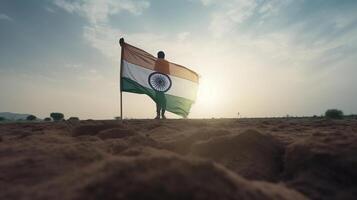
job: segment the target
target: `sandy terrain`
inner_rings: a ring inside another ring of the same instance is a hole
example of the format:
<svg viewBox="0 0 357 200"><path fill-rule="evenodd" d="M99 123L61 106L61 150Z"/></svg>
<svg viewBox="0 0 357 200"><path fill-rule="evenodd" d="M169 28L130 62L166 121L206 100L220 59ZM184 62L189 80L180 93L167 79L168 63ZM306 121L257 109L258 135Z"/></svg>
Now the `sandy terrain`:
<svg viewBox="0 0 357 200"><path fill-rule="evenodd" d="M172 120L159 121L153 120L103 121L94 121L43 123L0 124L0 199L216 199L357 199L357 120L336 120L310 119L260 119Z"/></svg>

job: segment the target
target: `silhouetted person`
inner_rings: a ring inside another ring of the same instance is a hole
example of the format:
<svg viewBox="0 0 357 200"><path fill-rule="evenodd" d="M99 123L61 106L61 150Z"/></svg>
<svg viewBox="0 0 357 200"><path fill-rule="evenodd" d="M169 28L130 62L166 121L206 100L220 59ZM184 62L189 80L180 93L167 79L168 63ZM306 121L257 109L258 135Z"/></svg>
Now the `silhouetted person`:
<svg viewBox="0 0 357 200"><path fill-rule="evenodd" d="M156 106L156 110L157 114L155 118L156 119L160 119L160 111L162 119L166 119L165 114L166 106L166 102L165 93L160 91L156 91L155 89L156 99L157 99ZM157 55L158 59L156 60L154 70L163 74L167 74L168 75L170 71L169 70L169 63L166 59L165 61L165 55L163 51L159 51Z"/></svg>

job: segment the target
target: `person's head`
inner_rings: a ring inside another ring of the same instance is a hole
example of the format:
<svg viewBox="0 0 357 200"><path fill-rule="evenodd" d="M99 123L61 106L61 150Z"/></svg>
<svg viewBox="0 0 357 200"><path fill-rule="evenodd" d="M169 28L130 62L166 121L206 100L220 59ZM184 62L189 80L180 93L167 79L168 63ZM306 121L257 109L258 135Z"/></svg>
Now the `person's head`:
<svg viewBox="0 0 357 200"><path fill-rule="evenodd" d="M160 58L164 59L165 57L165 53L163 51L159 51L157 55L158 58Z"/></svg>

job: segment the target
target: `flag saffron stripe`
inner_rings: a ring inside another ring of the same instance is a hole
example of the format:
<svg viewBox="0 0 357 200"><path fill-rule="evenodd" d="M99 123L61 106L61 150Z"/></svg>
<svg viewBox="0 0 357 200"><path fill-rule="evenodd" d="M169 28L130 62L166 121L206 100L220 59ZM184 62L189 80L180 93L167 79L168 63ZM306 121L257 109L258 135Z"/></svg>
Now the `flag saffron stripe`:
<svg viewBox="0 0 357 200"><path fill-rule="evenodd" d="M124 48L123 57L122 59L130 63L149 69L154 70L155 63L157 59L152 55L148 53L145 51L133 46L126 43L124 44L123 44L122 48ZM187 68L177 64L169 62L169 67L170 75L178 77L192 81L198 83L199 78L198 74L191 70Z"/></svg>

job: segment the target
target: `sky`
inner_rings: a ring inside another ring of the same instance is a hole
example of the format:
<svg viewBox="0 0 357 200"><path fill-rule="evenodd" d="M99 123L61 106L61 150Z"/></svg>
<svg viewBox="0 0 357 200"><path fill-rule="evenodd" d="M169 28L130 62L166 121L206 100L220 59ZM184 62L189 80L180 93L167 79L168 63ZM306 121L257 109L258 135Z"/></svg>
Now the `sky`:
<svg viewBox="0 0 357 200"><path fill-rule="evenodd" d="M243 117L269 117L322 115L328 108L337 108L343 110L345 114L357 113L357 91L356 86L357 64L357 1L353 0L156 0L38 0L34 1L14 0L0 0L0 112L30 113L42 118L47 117L52 112L63 112L66 117L75 116L84 119L110 119L120 115L119 104L119 81L120 53L119 38L124 37L126 42L145 50L154 55L160 50L164 51L168 60L185 66L197 72L201 76L197 99L191 110L189 118L206 118L237 117L238 113ZM123 113L125 118L154 118L156 106L148 96L135 94L123 93ZM168 114L172 118L178 118L174 114Z"/></svg>

